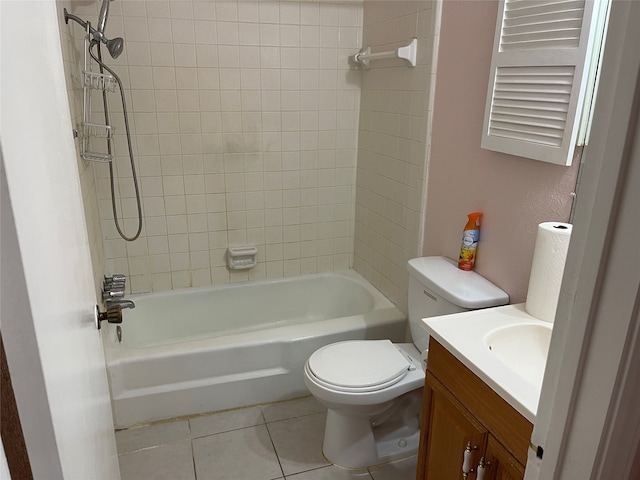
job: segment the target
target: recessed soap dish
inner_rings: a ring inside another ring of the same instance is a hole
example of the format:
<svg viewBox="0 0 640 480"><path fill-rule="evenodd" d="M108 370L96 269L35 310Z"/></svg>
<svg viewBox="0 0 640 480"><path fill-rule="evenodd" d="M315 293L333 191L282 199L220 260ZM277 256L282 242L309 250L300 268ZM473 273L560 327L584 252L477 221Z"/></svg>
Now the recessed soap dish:
<svg viewBox="0 0 640 480"><path fill-rule="evenodd" d="M249 246L228 247L226 255L229 269L236 270L241 270L250 269L256 266L257 262L257 257L258 249L253 245L247 245Z"/></svg>

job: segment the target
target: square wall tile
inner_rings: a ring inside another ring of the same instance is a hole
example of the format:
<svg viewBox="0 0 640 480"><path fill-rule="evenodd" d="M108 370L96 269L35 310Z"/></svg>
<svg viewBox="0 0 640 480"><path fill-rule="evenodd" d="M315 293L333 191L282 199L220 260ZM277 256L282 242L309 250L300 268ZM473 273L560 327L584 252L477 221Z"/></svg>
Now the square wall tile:
<svg viewBox="0 0 640 480"><path fill-rule="evenodd" d="M90 169L86 188L90 196L96 190L99 202L94 215L102 230L94 235L95 242L107 239L98 262L110 266L131 264L137 291L166 289L239 280L219 265L204 267L188 262L192 252L211 247L175 235L218 233L216 249L222 251L232 242L267 241L267 228L315 225L329 219L317 215L317 205L329 205L337 187L355 188L355 176L318 171L318 167L335 169L338 155L343 167L355 166L360 86L360 75L351 71L345 59L357 49L362 33L364 5L311 2L163 1L130 1L113 6L111 26L127 39L127 48L117 63L127 87L131 113L132 138L141 177L146 236L158 239L132 247L119 247L110 209L108 171L100 166ZM349 264L342 259L321 259L308 248L303 263L301 246L288 245L286 255L265 255L251 278L272 278ZM136 209L126 153L117 157L120 197L118 215L135 228ZM75 54L83 39L64 36L65 68L71 72L80 68ZM74 118L82 118L81 90L74 81L69 84ZM115 115L117 152L127 153L122 121ZM354 223L353 195L340 219ZM328 188L325 195L299 191L320 186ZM347 234L349 250L338 254L349 256L353 253L353 233ZM299 242L302 232L293 236L290 229L285 243ZM405 122L405 134L415 138L415 129ZM115 113L121 111L116 102L110 102ZM319 152L325 152L319 165ZM280 197L267 195L279 191Z"/></svg>

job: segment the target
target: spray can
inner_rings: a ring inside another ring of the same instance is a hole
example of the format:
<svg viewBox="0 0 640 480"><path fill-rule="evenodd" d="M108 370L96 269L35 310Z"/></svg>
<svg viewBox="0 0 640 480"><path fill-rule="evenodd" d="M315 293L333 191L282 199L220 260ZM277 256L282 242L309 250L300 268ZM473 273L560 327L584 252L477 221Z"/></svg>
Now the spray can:
<svg viewBox="0 0 640 480"><path fill-rule="evenodd" d="M474 266L480 230L480 219L482 216L482 212L475 212L468 214L468 221L464 229L462 239L458 265L459 270L471 271Z"/></svg>

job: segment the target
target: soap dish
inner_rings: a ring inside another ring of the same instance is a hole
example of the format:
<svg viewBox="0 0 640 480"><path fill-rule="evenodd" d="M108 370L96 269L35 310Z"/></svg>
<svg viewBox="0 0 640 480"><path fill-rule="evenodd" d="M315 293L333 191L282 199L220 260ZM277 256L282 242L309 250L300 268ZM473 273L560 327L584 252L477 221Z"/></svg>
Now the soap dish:
<svg viewBox="0 0 640 480"><path fill-rule="evenodd" d="M250 269L256 266L257 262L257 257L258 249L253 245L247 245L249 246L229 247L226 254L228 268L234 270L243 270Z"/></svg>

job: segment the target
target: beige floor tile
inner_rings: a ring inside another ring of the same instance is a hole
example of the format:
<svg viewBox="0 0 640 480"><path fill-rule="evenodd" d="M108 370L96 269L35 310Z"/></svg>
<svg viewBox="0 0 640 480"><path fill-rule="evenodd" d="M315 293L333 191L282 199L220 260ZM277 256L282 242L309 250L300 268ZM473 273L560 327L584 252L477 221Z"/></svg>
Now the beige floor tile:
<svg viewBox="0 0 640 480"><path fill-rule="evenodd" d="M132 428L115 432L118 454L127 453L148 447L168 444L189 439L189 428L187 420L181 420L140 427Z"/></svg>
<svg viewBox="0 0 640 480"><path fill-rule="evenodd" d="M178 443L151 448L119 456L121 480L195 480L191 444L188 440Z"/></svg>
<svg viewBox="0 0 640 480"><path fill-rule="evenodd" d="M262 408L265 420L269 422L277 421L301 416L315 413L326 412L326 408L312 396L308 396L300 399L263 405Z"/></svg>
<svg viewBox="0 0 640 480"><path fill-rule="evenodd" d="M285 475L286 476L324 466L329 464L322 454L322 444L326 414L321 413L299 417L266 424Z"/></svg>
<svg viewBox="0 0 640 480"><path fill-rule="evenodd" d="M269 480L282 478L283 474L281 470L265 425L260 425L199 438L193 440L194 461L198 480Z"/></svg>
<svg viewBox="0 0 640 480"><path fill-rule="evenodd" d="M415 480L417 467L417 455L407 459L395 462L369 469L374 480Z"/></svg>
<svg viewBox="0 0 640 480"><path fill-rule="evenodd" d="M204 416L194 417L189 420L192 438L196 438L208 435L220 433L257 425L264 424L264 419L262 415L262 411L260 407L250 407Z"/></svg>
<svg viewBox="0 0 640 480"><path fill-rule="evenodd" d="M311 396L296 400L235 410L116 432L122 480L170 479L175 480L281 480L310 480L415 480L417 457L365 470L347 470L329 464L322 454L322 443L327 409Z"/></svg>
<svg viewBox="0 0 640 480"><path fill-rule="evenodd" d="M372 480L370 474L365 470L348 470L333 466L328 466L292 475L289 475L285 478L292 480Z"/></svg>

